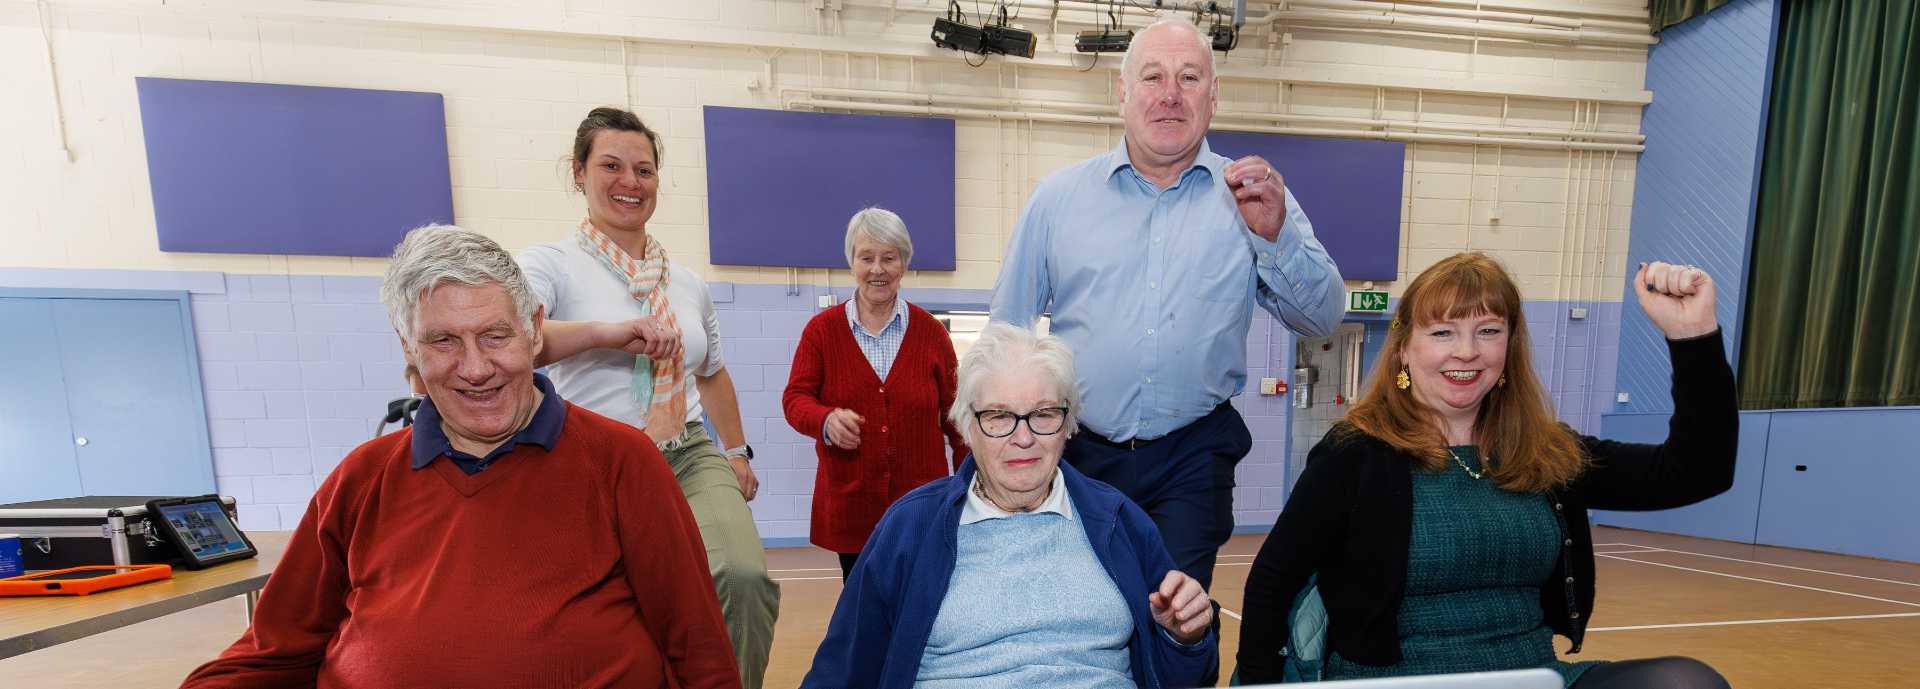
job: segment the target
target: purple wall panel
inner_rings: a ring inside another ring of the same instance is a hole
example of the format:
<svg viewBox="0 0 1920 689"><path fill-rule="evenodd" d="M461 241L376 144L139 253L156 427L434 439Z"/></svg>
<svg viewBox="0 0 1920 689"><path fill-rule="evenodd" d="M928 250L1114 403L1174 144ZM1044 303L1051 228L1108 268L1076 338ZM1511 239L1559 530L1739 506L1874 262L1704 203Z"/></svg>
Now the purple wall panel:
<svg viewBox="0 0 1920 689"><path fill-rule="evenodd" d="M165 251L386 257L408 229L430 223L452 223L453 216L443 100L440 94L141 77L136 78L160 248Z"/></svg>
<svg viewBox="0 0 1920 689"><path fill-rule="evenodd" d="M1259 154L1276 168L1316 228L1316 237L1327 248L1346 280L1397 280L1405 150L1404 143L1289 136L1211 130L1207 141L1214 152L1232 159Z"/></svg>
<svg viewBox="0 0 1920 689"><path fill-rule="evenodd" d="M913 269L952 271L955 267L955 127L950 119L795 112L708 106L704 110L708 183L710 262L733 265L846 268L843 244L847 220L862 207L881 206L898 213L906 223L914 243Z"/></svg>

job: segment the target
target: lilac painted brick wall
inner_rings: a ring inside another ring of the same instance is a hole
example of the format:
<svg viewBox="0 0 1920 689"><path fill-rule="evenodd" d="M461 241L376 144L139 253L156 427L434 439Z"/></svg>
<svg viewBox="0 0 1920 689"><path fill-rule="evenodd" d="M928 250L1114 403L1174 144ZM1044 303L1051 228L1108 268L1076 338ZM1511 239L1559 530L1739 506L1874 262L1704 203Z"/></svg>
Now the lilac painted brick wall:
<svg viewBox="0 0 1920 689"><path fill-rule="evenodd" d="M405 394L401 350L377 301L378 277L226 275L226 293L193 293L192 298L196 334L202 359L218 489L240 501L244 529L289 529L296 525L316 487L351 448L370 439L389 399Z"/></svg>
<svg viewBox="0 0 1920 689"><path fill-rule="evenodd" d="M200 350L218 490L240 501L245 529L288 529L296 525L313 491L349 450L370 438L389 399L405 394L400 348L377 301L378 277L226 275L224 293L208 285L193 288L192 305ZM823 293L846 299L847 288L713 283L712 287L725 341L723 352L738 386L747 437L755 446L763 493L753 504L762 537L783 545L805 541L816 462L811 441L787 426L779 402L801 329ZM1597 432L1599 414L1611 409L1620 325L1621 304L1541 302L1527 304L1535 356L1565 420L1585 432ZM1258 309L1248 337L1249 392L1234 399L1256 441L1237 471L1236 522L1247 529L1270 526L1285 501L1290 447L1290 410L1284 398L1257 395L1258 377L1286 375L1292 358L1290 334ZM984 310L988 290L908 289L907 298L918 303ZM142 271L137 278L108 280L97 287L139 288L172 274ZM1577 305L1590 309L1587 321L1569 321L1566 308Z"/></svg>

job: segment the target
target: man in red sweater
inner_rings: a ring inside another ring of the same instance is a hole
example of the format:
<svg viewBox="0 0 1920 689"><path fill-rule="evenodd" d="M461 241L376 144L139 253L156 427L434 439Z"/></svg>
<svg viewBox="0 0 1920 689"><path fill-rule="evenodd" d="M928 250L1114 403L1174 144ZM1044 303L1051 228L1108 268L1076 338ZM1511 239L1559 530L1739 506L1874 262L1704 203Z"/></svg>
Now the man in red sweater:
<svg viewBox="0 0 1920 689"><path fill-rule="evenodd" d="M410 363L419 366L428 392L413 426L355 448L319 487L260 600L252 625L234 645L187 677L182 687L463 687L735 688L740 684L694 518L664 460L642 431L564 402L533 368L542 318L511 255L484 236L447 225L411 231L395 251L381 294Z"/></svg>

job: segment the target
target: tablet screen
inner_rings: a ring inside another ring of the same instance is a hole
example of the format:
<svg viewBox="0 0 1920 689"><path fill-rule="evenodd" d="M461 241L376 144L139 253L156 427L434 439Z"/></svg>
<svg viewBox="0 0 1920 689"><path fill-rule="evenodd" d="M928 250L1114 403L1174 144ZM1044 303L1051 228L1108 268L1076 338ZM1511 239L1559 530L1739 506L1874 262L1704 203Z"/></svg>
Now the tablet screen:
<svg viewBox="0 0 1920 689"><path fill-rule="evenodd" d="M247 542L216 500L160 505L159 512L178 536L182 545L194 559L204 561L230 553L250 550Z"/></svg>

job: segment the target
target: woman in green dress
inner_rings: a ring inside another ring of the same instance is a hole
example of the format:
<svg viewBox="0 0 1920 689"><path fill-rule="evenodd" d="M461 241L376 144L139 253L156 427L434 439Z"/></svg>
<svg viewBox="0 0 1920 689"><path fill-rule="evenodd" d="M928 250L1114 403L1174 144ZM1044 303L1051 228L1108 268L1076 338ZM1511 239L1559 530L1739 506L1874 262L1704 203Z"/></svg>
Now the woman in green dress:
<svg viewBox="0 0 1920 689"><path fill-rule="evenodd" d="M1555 669L1573 689L1725 689L1726 681L1704 662L1677 657L1615 662L1564 662L1555 654L1553 635L1566 636L1578 652L1594 602L1594 561L1587 509L1656 510L1692 504L1726 491L1733 482L1738 427L1734 383L1714 314L1714 282L1697 267L1643 263L1632 283L1642 309L1666 337L1673 364L1675 410L1668 439L1659 445L1623 443L1580 435L1557 421L1530 359L1528 333L1518 289L1503 267L1486 255L1462 252L1421 272L1402 297L1365 395L1315 449L1249 574L1238 669L1245 684L1281 681L1294 598L1314 576L1328 616L1323 678L1334 679L1537 668Z"/></svg>

